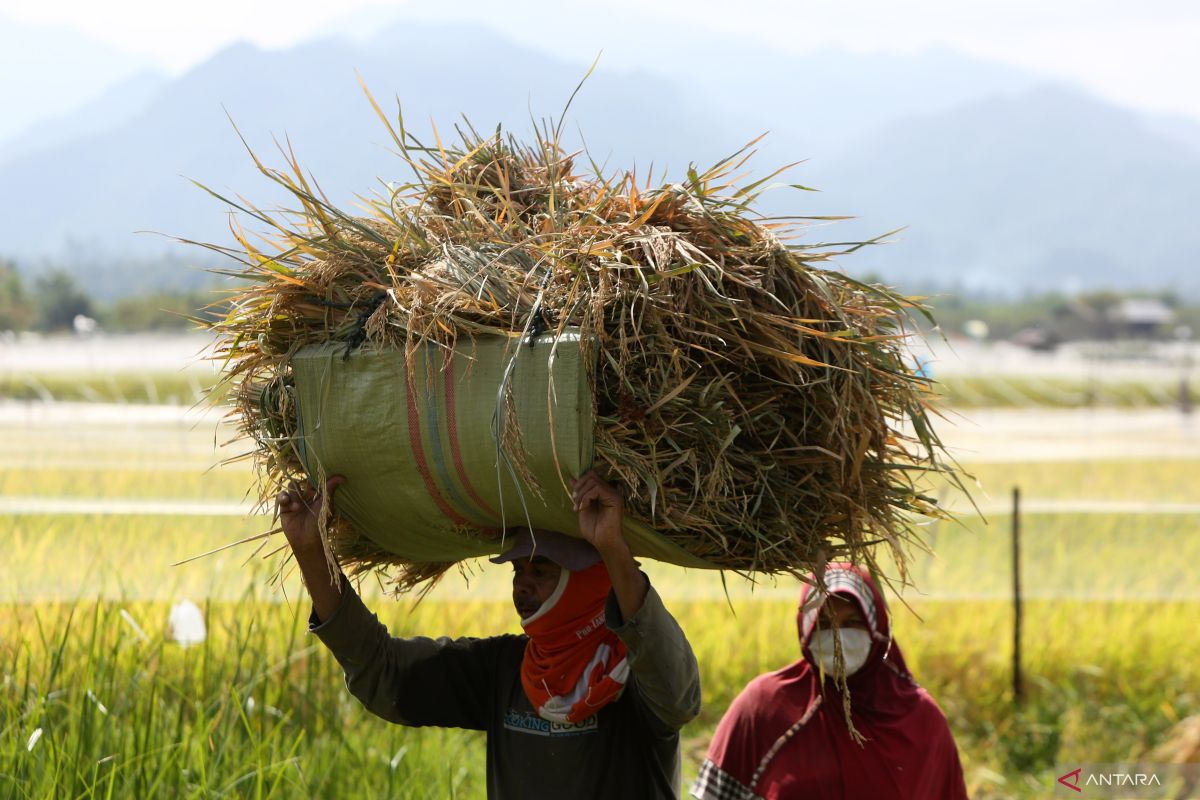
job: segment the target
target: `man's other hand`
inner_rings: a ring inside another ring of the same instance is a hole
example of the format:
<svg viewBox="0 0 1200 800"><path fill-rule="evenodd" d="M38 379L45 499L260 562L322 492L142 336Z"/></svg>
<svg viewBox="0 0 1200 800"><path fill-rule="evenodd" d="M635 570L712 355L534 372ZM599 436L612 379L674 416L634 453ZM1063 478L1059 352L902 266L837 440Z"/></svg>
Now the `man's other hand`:
<svg viewBox="0 0 1200 800"><path fill-rule="evenodd" d="M320 517L322 513L332 512L334 495L337 489L346 479L339 474L329 478L325 484L324 492L319 492L312 488L301 488L295 481L288 490L278 494L277 505L280 522L289 544L294 552L306 552L323 549L320 536Z"/></svg>
<svg viewBox="0 0 1200 800"><path fill-rule="evenodd" d="M622 527L624 504L621 493L597 475L594 470L589 470L572 484L574 510L578 513L581 535L603 555L629 551L623 536Z"/></svg>

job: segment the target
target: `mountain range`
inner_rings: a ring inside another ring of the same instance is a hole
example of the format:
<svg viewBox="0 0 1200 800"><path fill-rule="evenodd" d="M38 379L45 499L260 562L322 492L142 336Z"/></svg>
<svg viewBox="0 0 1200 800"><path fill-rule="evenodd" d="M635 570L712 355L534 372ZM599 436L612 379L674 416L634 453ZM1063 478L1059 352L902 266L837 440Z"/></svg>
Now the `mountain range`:
<svg viewBox="0 0 1200 800"><path fill-rule="evenodd" d="M857 215L858 219L806 231L807 241L847 241L905 227L890 243L845 257L841 268L881 276L901 286L960 286L1019 292L1040 288L1175 287L1186 293L1200 293L1200 230L1190 222L1200 199L1200 124L1186 118L1151 117L1015 69L942 50L897 57L828 51L795 56L724 41L723 59L658 59L654 71L602 60L569 109L567 136L610 168L633 166L678 178L690 162L713 162L768 130L756 162L759 175L782 163L806 159L787 178L822 192L773 192L763 199L767 213ZM403 173L385 132L359 87L357 73L391 114L400 102L408 127L427 135L433 123L445 139L464 112L479 131L501 125L521 136L537 118L557 117L595 54L571 60L511 42L484 28L402 22L371 37L333 37L270 52L241 43L170 80L137 64L74 106L0 140L0 253L34 269L49 263L93 262L99 293L123 292L175 283L181 259L210 266L206 254L138 230L212 241L228 241L227 209L188 180L267 206L282 200L258 174L236 131L267 164L283 165L275 142L289 146L335 202L344 204ZM113 267L136 262L137 274L112 282Z"/></svg>

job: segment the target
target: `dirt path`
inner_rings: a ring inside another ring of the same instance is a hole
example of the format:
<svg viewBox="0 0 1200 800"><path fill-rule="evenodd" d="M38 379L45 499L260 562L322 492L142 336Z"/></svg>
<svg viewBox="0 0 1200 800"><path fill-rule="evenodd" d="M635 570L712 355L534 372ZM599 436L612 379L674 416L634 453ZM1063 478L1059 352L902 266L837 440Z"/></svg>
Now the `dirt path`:
<svg viewBox="0 0 1200 800"><path fill-rule="evenodd" d="M1146 459L1200 459L1200 413L1187 416L1168 410L998 410L949 415L935 427L956 458L965 463Z"/></svg>
<svg viewBox="0 0 1200 800"><path fill-rule="evenodd" d="M151 500L111 500L83 497L0 496L0 514L42 515L61 514L99 516L219 516L242 517L248 516L254 511L251 504L205 501Z"/></svg>
<svg viewBox="0 0 1200 800"><path fill-rule="evenodd" d="M935 426L947 446L962 462L992 462L1145 459L1149 458L1200 459L1200 411L1190 417L1168 410L980 410L962 414L950 413ZM175 438L172 454L163 453L164 461L184 457L215 457L214 441L228 441L235 431L222 421L223 409L191 409L181 407L75 403L48 403L0 401L0 458L20 454L23 461L55 457L52 452L34 453L26 447L65 445L82 440Z"/></svg>

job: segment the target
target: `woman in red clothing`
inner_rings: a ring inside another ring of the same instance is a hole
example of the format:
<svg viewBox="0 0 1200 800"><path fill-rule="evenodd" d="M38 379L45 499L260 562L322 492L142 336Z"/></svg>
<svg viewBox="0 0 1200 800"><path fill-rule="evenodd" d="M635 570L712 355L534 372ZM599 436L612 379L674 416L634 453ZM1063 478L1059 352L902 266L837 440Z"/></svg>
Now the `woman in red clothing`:
<svg viewBox="0 0 1200 800"><path fill-rule="evenodd" d="M702 800L792 800L959 800L967 796L957 751L947 720L933 698L914 681L892 636L889 615L879 589L866 571L849 564L830 564L825 571L826 592L804 586L797 621L803 658L788 667L755 678L735 700L718 727L691 795ZM853 725L862 740L856 741L847 723L842 690L834 676L836 639L840 639Z"/></svg>

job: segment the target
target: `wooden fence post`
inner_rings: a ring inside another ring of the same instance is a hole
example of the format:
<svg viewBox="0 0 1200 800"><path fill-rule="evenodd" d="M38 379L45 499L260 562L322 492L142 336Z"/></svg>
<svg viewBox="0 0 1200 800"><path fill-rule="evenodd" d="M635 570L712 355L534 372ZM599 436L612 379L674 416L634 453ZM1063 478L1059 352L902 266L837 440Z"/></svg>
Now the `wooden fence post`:
<svg viewBox="0 0 1200 800"><path fill-rule="evenodd" d="M1013 632L1012 683L1014 703L1019 705L1023 699L1022 654L1021 652L1022 624L1021 561L1020 554L1020 488L1014 486L1012 496L1012 567L1013 589Z"/></svg>

